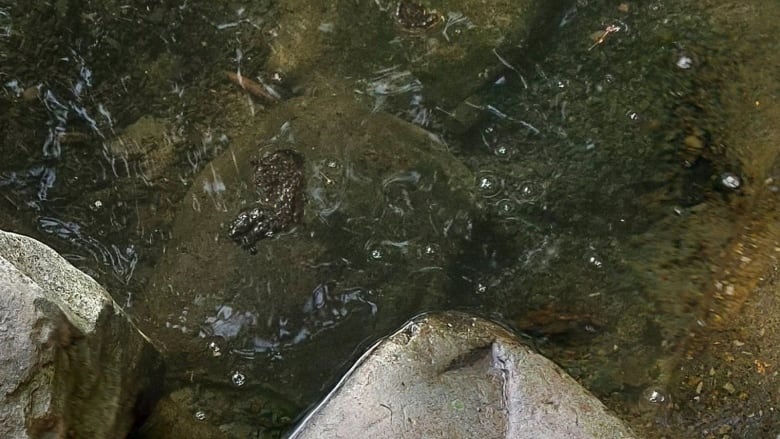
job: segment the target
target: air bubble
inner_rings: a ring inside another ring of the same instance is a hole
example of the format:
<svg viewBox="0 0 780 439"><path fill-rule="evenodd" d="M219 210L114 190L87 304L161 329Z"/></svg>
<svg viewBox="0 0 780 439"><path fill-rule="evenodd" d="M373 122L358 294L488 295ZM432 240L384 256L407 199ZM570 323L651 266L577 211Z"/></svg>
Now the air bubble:
<svg viewBox="0 0 780 439"><path fill-rule="evenodd" d="M666 403L668 399L666 392L661 389L652 387L647 389L643 393L643 400L649 403L658 405Z"/></svg>
<svg viewBox="0 0 780 439"><path fill-rule="evenodd" d="M502 158L507 157L511 155L511 150L505 145L498 145L493 151L495 155Z"/></svg>
<svg viewBox="0 0 780 439"><path fill-rule="evenodd" d="M239 371L235 371L231 376L231 380L234 385L238 387L240 387L246 384L246 376L240 372Z"/></svg>
<svg viewBox="0 0 780 439"><path fill-rule="evenodd" d="M203 421L206 420L206 415L204 411L200 410L199 410L195 412L194 417L195 419L199 421Z"/></svg>
<svg viewBox="0 0 780 439"><path fill-rule="evenodd" d="M516 204L512 200L508 199L500 199L496 204L496 209L499 216L507 217L515 213L516 209Z"/></svg>
<svg viewBox="0 0 780 439"><path fill-rule="evenodd" d="M477 190L482 196L486 198L490 198L495 196L501 191L502 187L502 183L500 179L496 176L491 173L484 172L477 175Z"/></svg>
<svg viewBox="0 0 780 439"><path fill-rule="evenodd" d="M440 250L437 244L428 244L423 247L423 255L427 256L428 257L433 257L439 254Z"/></svg>

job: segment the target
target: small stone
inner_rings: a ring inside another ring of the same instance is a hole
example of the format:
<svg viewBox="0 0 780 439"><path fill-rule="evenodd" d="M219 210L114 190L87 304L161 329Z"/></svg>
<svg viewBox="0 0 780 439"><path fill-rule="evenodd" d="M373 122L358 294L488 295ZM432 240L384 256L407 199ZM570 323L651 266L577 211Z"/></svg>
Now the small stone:
<svg viewBox="0 0 780 439"><path fill-rule="evenodd" d="M667 399L666 395L661 389L651 388L646 390L644 394L644 398L649 402L653 404L660 404L664 403Z"/></svg>
<svg viewBox="0 0 780 439"><path fill-rule="evenodd" d="M731 172L726 172L720 175L720 184L724 189L733 190L739 189L741 185L741 181L739 177Z"/></svg>
<svg viewBox="0 0 780 439"><path fill-rule="evenodd" d="M687 135L684 140L684 144L686 148L695 152L701 151L704 146L702 140L698 136L692 135Z"/></svg>
<svg viewBox="0 0 780 439"><path fill-rule="evenodd" d="M686 70L691 68L693 64L693 60L690 57L686 56L680 56L676 62L676 66L681 69L685 69Z"/></svg>
<svg viewBox="0 0 780 439"><path fill-rule="evenodd" d="M730 394L734 394L736 392L736 388L735 387L732 383L728 382L721 387Z"/></svg>
<svg viewBox="0 0 780 439"><path fill-rule="evenodd" d="M28 101L33 101L39 98L40 94L40 88L37 84L36 86L32 86L27 88L23 91L22 96L23 100Z"/></svg>

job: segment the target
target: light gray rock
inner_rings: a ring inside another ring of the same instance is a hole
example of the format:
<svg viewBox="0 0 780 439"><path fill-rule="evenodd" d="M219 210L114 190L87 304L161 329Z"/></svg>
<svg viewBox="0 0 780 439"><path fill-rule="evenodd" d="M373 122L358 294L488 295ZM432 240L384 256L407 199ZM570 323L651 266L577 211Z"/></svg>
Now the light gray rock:
<svg viewBox="0 0 780 439"><path fill-rule="evenodd" d="M573 438L631 438L635 436L619 419L609 413L604 405L556 365L520 342L512 333L494 323L464 314L449 312L418 317L372 348L362 357L328 397L305 418L291 436L296 439L369 437L373 439L407 437L489 438Z"/></svg>
<svg viewBox="0 0 780 439"><path fill-rule="evenodd" d="M143 410L144 404L151 402L146 392L159 376L160 362L157 352L130 323L100 285L71 265L50 248L31 238L0 231L0 377L0 438L73 437L95 438L124 437L130 430L137 410Z"/></svg>

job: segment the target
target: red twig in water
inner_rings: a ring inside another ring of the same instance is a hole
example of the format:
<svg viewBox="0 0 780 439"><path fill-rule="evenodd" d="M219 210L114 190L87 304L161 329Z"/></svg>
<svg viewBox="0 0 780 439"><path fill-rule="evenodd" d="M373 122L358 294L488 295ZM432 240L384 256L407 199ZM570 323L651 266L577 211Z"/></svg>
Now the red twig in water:
<svg viewBox="0 0 780 439"><path fill-rule="evenodd" d="M268 92L263 85L249 78L234 72L226 71L224 72L228 79L252 95L269 103L278 103L279 98Z"/></svg>

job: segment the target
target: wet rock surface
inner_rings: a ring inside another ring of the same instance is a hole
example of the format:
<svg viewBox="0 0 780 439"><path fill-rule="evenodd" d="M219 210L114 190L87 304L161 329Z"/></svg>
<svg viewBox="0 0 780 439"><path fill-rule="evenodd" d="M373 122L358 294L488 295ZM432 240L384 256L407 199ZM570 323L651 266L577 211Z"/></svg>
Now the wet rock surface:
<svg viewBox="0 0 780 439"><path fill-rule="evenodd" d="M132 326L107 293L95 281L76 269L51 249L31 238L0 231L0 374L3 378L0 384L0 436L8 438L73 437L125 437L139 416L150 409L158 393L162 375L160 357L146 339Z"/></svg>
<svg viewBox="0 0 780 439"><path fill-rule="evenodd" d="M489 321L464 314L449 312L418 317L375 346L362 357L327 398L314 409L291 434L292 438L347 437L366 436L378 438L445 436L452 437L508 438L632 438L636 436L596 398L585 390L556 365L520 342L511 332Z"/></svg>

